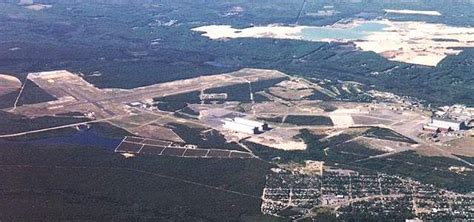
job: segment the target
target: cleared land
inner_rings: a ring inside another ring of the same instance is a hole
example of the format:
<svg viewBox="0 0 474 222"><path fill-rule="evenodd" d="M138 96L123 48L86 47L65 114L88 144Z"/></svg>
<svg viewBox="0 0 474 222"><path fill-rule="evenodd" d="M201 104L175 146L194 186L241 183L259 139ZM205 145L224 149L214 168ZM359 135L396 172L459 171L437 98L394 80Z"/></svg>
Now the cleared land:
<svg viewBox="0 0 474 222"><path fill-rule="evenodd" d="M425 15L438 16L443 15L437 11L433 11L415 10L401 10L389 9L385 9L385 12L389 13L400 14L404 14L421 15Z"/></svg>
<svg viewBox="0 0 474 222"><path fill-rule="evenodd" d="M172 156L192 158L252 158L256 157L253 154L246 152L232 150L214 149L206 149L194 147L188 147L184 144L175 143L170 141L147 139L148 138L130 137L125 137L115 150L115 152L122 153L144 154L155 155ZM215 153L219 153L219 155L215 155Z"/></svg>
<svg viewBox="0 0 474 222"><path fill-rule="evenodd" d="M3 95L13 92L14 92L21 88L21 82L15 77L7 75L1 74L0 75L0 96Z"/></svg>
<svg viewBox="0 0 474 222"><path fill-rule="evenodd" d="M381 20L355 20L348 24L337 24L327 27L297 26L293 27L279 25L257 26L247 28L239 29L226 25L213 25L194 28L193 31L202 32L204 36L214 39L243 38L262 38L291 39L313 41L334 42L354 42L358 48L364 51L372 51L377 53L390 60L429 66L435 66L442 60L449 55L456 55L463 51L461 48L474 47L474 28L468 27L454 27L438 23L431 23L412 21L393 21L385 19ZM351 34L352 29L360 27L367 24L376 24L383 28L375 28L372 30L362 30L360 36ZM312 30L316 29L317 36L305 34L305 30ZM333 36L329 36L320 34L324 32L334 33ZM401 11L401 13L409 13L407 12ZM339 36L343 32L343 37Z"/></svg>

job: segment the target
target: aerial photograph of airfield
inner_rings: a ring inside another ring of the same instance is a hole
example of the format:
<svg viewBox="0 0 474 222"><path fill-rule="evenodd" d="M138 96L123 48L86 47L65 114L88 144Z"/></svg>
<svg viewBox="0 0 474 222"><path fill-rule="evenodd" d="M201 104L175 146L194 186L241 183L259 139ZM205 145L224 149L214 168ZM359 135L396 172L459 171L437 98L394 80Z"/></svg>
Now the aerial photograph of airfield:
<svg viewBox="0 0 474 222"><path fill-rule="evenodd" d="M274 70L252 69L244 69L234 72L200 77L163 83L131 89L100 89L82 79L79 75L63 70L28 74L28 83L36 85L56 99L52 101L11 107L3 111L31 118L50 116L59 116L70 113L77 113L91 119L89 121L9 134L0 135L0 139L101 122L106 122L130 132L133 136L125 137L115 151L130 154L166 154L185 157L202 157L253 158L257 156L244 144L248 142L286 151L306 150L308 143L299 137L302 129L325 137L320 140L327 140L342 134L358 135L349 141L365 145L377 151L377 155L366 156L370 158L384 157L404 151L412 150L429 155L439 155L458 159L472 166L472 163L455 156L459 155L474 156L473 150L466 148L473 145L472 131L465 131L471 126L474 109L461 106L448 107L438 111L436 117L429 112L416 100L374 90L365 91L361 85L353 82L344 82L336 84L324 83L318 84ZM221 147L210 147L202 148L195 144L189 144L177 134L172 124L184 125L223 135L226 141L242 147L240 151L225 150ZM373 102L321 101L310 97L337 98L349 94L363 94L370 98ZM20 87L20 83L11 77L3 76L8 82L1 89ZM328 146L323 152L333 152Z"/></svg>
<svg viewBox="0 0 474 222"><path fill-rule="evenodd" d="M261 199L261 213L279 217L289 210L293 211L292 218L304 218L316 215L317 209L335 209L338 215L349 215L346 206L365 208L364 201L379 205L387 213L401 212L425 218L433 218L446 213L437 210L436 200L445 200L451 204L460 203L458 210L449 214L454 217L465 218L473 217L467 205L474 197L445 190L412 180L382 173L366 174L338 167L391 158L401 153L412 152L428 157L442 157L455 160L462 164L449 165L449 172L462 175L472 172L473 165L467 157L474 157L473 117L474 109L460 105L444 107L431 112L417 100L409 97L400 97L390 93L364 89L360 84L352 82L333 83L328 81L315 83L274 70L244 68L238 71L156 84L132 89L98 88L82 79L80 75L63 70L28 74L26 85L21 86L14 78L2 76L6 81L1 90L21 87L20 95L28 87L38 87L55 98L51 101L17 106L3 110L11 113L33 119L48 116L77 116L88 118L84 121L1 135L2 140L69 128L86 129L92 124L101 122L109 124L129 132L113 151L127 159L142 156L166 156L178 158L212 158L272 160L278 162L286 156L278 152L296 152L294 158L304 163L284 162L267 175ZM371 102L352 102L339 99L354 94L367 96ZM218 141L211 144L202 143L200 139ZM306 160L306 154L320 161ZM198 134L199 140L192 139L193 134ZM278 153L267 153L271 149Z"/></svg>

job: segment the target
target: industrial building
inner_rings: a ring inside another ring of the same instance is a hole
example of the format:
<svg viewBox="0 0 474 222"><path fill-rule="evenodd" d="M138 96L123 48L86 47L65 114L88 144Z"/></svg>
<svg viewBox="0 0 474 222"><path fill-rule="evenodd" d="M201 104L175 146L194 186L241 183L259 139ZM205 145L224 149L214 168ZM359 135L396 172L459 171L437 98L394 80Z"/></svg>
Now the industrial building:
<svg viewBox="0 0 474 222"><path fill-rule="evenodd" d="M265 131L269 130L269 127L267 123L265 123L257 121L247 119L238 117L236 117L235 119L234 117L234 122L246 125L257 127L259 131Z"/></svg>
<svg viewBox="0 0 474 222"><path fill-rule="evenodd" d="M230 120L223 120L224 123L223 126L226 130L227 129L234 131L239 132L250 134L258 134L259 132L259 131L258 127L253 126L240 123Z"/></svg>
<svg viewBox="0 0 474 222"><path fill-rule="evenodd" d="M249 134L256 134L269 130L269 128L268 124L261 122L242 118L238 117L236 117L233 119L227 119L222 121L224 122L223 127L225 128L233 131L246 133Z"/></svg>
<svg viewBox="0 0 474 222"><path fill-rule="evenodd" d="M429 123L424 126L424 129L430 130L437 129L440 131L456 131L461 130L464 124L463 122L450 119L432 117Z"/></svg>

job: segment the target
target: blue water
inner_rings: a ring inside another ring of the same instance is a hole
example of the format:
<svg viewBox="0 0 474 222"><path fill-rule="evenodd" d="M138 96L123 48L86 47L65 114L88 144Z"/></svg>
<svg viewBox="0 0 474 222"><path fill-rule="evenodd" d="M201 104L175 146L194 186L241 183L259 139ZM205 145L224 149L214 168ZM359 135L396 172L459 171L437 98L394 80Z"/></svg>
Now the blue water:
<svg viewBox="0 0 474 222"><path fill-rule="evenodd" d="M103 137L98 135L94 129L88 129L86 130L82 130L72 135L55 137L30 141L29 142L37 144L58 144L62 145L73 144L77 144L87 146L92 146L97 147L108 150L114 150L118 146L122 139L118 139Z"/></svg>
<svg viewBox="0 0 474 222"><path fill-rule="evenodd" d="M302 30L302 36L304 40L315 41L319 41L325 39L335 39L358 40L363 39L367 36L372 32L384 31L382 30L387 27L387 25L375 22L367 22L354 27L345 29L341 28L325 27L314 27L306 28Z"/></svg>

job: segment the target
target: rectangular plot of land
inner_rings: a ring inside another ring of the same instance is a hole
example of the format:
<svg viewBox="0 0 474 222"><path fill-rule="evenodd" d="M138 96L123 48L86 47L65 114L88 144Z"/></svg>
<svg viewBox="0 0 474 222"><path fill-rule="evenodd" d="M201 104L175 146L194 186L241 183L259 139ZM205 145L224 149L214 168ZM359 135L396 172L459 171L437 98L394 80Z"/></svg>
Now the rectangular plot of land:
<svg viewBox="0 0 474 222"><path fill-rule="evenodd" d="M160 146L152 146L146 145L141 149L140 154L147 154L160 155L162 152L166 147Z"/></svg>
<svg viewBox="0 0 474 222"><path fill-rule="evenodd" d="M164 150L163 149L162 155L169 156L182 156L186 149L182 148L169 148L169 147Z"/></svg>
<svg viewBox="0 0 474 222"><path fill-rule="evenodd" d="M126 137L125 140L126 141L130 142L139 143L143 141L144 140L143 138L133 137Z"/></svg>
<svg viewBox="0 0 474 222"><path fill-rule="evenodd" d="M208 157L218 157L225 158L229 157L230 151L222 150L210 150L207 156Z"/></svg>
<svg viewBox="0 0 474 222"><path fill-rule="evenodd" d="M127 152L136 153L140 150L142 146L141 144L129 143L124 141L117 147L116 152Z"/></svg>
<svg viewBox="0 0 474 222"><path fill-rule="evenodd" d="M143 144L152 145L165 146L169 146L173 143L172 142L157 140L153 140L147 139L142 142Z"/></svg>
<svg viewBox="0 0 474 222"><path fill-rule="evenodd" d="M231 152L230 157L231 158L251 158L253 157L250 153L236 152Z"/></svg>
<svg viewBox="0 0 474 222"><path fill-rule="evenodd" d="M187 149L185 153L184 154L185 157L205 157L208 152L208 150L206 149Z"/></svg>
<svg viewBox="0 0 474 222"><path fill-rule="evenodd" d="M352 117L355 124L366 125L373 125L378 124L389 125L393 123L393 121L383 119L374 117L360 116L353 115Z"/></svg>

